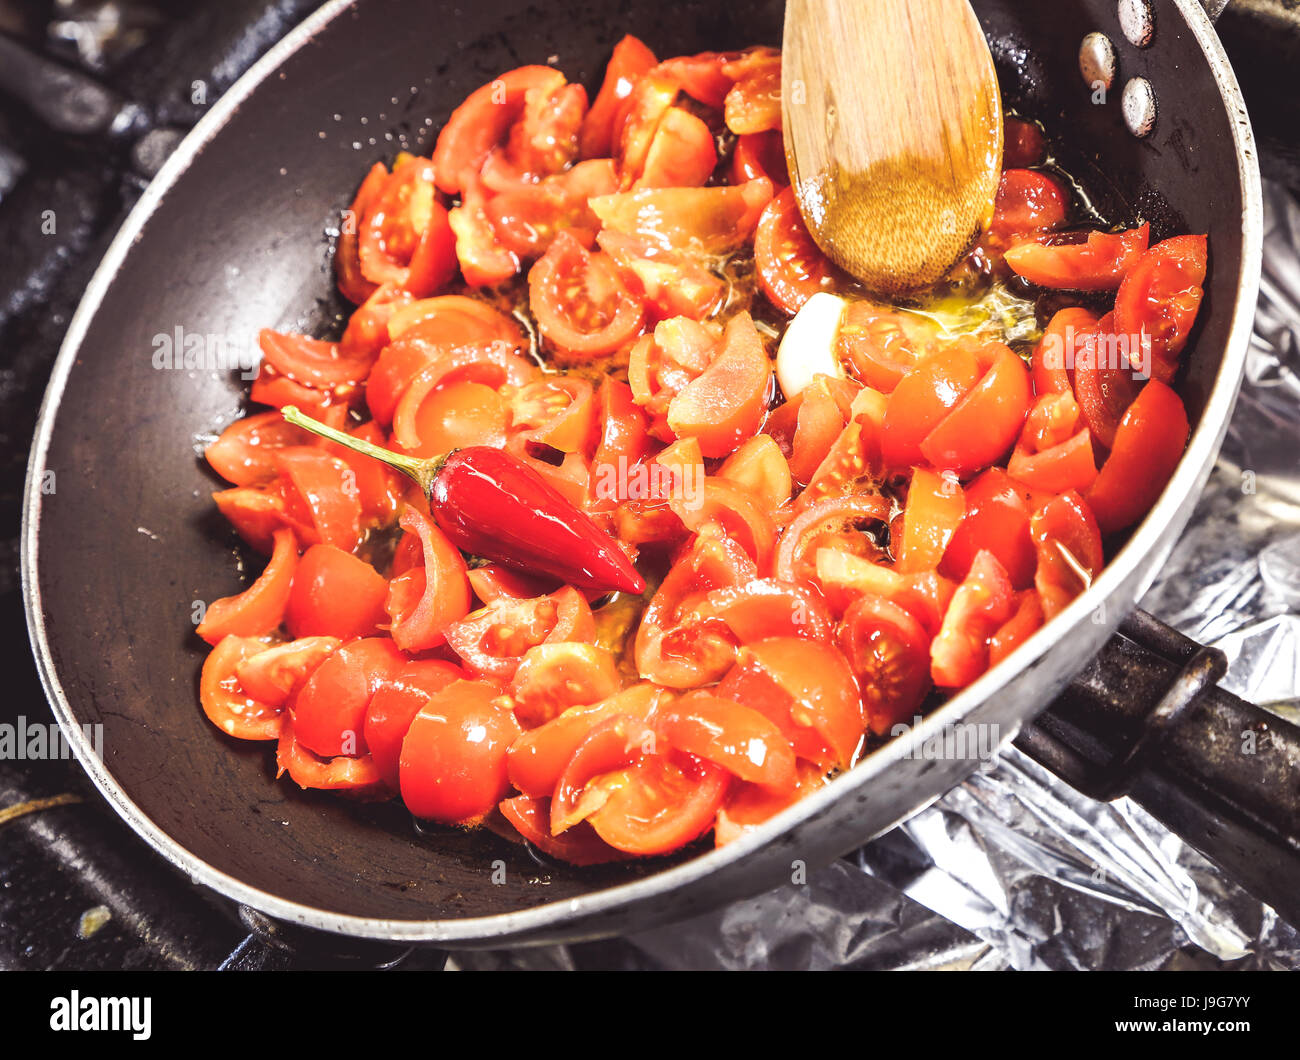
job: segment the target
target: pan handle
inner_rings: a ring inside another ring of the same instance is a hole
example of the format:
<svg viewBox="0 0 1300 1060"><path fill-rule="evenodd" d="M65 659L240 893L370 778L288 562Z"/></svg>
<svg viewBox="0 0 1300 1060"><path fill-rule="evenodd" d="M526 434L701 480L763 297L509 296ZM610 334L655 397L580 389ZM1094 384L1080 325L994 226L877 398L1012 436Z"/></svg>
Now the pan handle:
<svg viewBox="0 0 1300 1060"><path fill-rule="evenodd" d="M1291 924L1300 924L1300 734L1300 728L1216 686L1227 665L1222 652L1202 646L1139 610L1045 713L1018 735L1016 745L1083 793L1107 801L1125 793Z"/></svg>

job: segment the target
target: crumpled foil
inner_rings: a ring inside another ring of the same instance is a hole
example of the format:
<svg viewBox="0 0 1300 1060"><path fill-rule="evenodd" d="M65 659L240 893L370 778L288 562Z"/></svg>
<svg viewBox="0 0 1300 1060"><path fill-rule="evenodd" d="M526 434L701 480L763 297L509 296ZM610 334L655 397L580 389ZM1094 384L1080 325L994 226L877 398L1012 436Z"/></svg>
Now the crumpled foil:
<svg viewBox="0 0 1300 1060"><path fill-rule="evenodd" d="M454 955L449 968L843 969L1300 969L1300 932L1224 877L1216 868L1127 798L1104 804L1088 799L1010 746L962 785L902 825L795 886L791 885L681 923L611 942ZM1266 185L1263 277L1245 384L1221 457L1183 538L1141 606L1188 635L1223 650L1231 661L1224 688L1300 721L1300 480L1294 455L1300 451L1300 202L1282 187Z"/></svg>

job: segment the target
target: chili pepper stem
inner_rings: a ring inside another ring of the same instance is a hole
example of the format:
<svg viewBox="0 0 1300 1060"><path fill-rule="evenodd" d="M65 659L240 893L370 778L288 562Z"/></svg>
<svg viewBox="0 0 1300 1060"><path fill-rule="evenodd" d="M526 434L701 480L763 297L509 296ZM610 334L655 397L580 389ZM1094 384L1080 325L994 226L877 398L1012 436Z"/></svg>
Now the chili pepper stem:
<svg viewBox="0 0 1300 1060"><path fill-rule="evenodd" d="M419 458L398 454L363 439L356 438L305 415L296 406L284 406L281 411L285 420L291 424L377 460L408 476L420 487L427 500L431 499L434 481L446 459L446 454L431 458Z"/></svg>

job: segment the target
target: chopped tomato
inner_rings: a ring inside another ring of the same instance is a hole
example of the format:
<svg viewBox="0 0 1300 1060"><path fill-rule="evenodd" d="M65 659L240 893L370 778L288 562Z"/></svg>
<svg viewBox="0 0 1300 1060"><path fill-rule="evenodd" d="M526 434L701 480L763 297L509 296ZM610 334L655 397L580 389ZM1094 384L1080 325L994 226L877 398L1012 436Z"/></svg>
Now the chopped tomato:
<svg viewBox="0 0 1300 1060"><path fill-rule="evenodd" d="M1097 329L1098 321L1094 314L1083 308L1065 308L1054 314L1032 355L1032 375L1035 394L1071 393L1073 373L1078 359L1078 351L1092 341Z"/></svg>
<svg viewBox="0 0 1300 1060"><path fill-rule="evenodd" d="M407 506L399 524L420 540L423 563L396 576L388 586L384 605L391 620L391 634L395 643L405 651L426 651L443 644L448 626L465 618L470 609L470 592L465 563L461 554L437 526L415 506Z"/></svg>
<svg viewBox="0 0 1300 1060"><path fill-rule="evenodd" d="M755 434L761 425L772 377L772 367L748 313L741 312L729 321L723 333L719 349L702 372L684 386L668 405L667 425L676 437L694 437L706 458L728 455L743 441Z"/></svg>
<svg viewBox="0 0 1300 1060"><path fill-rule="evenodd" d="M657 65L657 59L647 46L634 36L626 35L616 45L606 70L605 79L583 122L580 139L581 156L589 159L609 156L614 146L618 119L636 81Z"/></svg>
<svg viewBox="0 0 1300 1060"><path fill-rule="evenodd" d="M965 489L965 515L948 543L940 569L947 576L959 581L966 577L977 554L986 550L995 556L1015 587L1023 588L1032 583L1037 558L1030 535L1029 517L1037 505L1038 493L1013 479L1001 468L991 468L971 482Z"/></svg>
<svg viewBox="0 0 1300 1060"><path fill-rule="evenodd" d="M1012 449L1026 418L1032 398L1030 374L1023 361L1008 348L999 344L993 344L982 352L983 357L992 357L992 364L977 384L962 396L922 440L919 447L926 459L936 468L953 471L959 475L969 475L1000 460Z"/></svg>
<svg viewBox="0 0 1300 1060"><path fill-rule="evenodd" d="M551 810L549 797L535 798L520 796L500 802L499 811L525 840L547 855L569 864L581 867L602 864L623 859L626 855L614 849L600 839L586 822L581 822L558 836L551 836L549 828Z"/></svg>
<svg viewBox="0 0 1300 1060"><path fill-rule="evenodd" d="M1062 610L1078 595L1088 588L1104 563L1101 536L1095 518L1085 502L1077 493L1070 491L1055 498L1035 512L1031 519L1031 534L1038 556L1035 584L1044 617L1049 619Z"/></svg>
<svg viewBox="0 0 1300 1060"><path fill-rule="evenodd" d="M729 129L739 136L758 134L781 129L781 59L779 51L766 48L754 48L736 61L725 64L722 68L724 74L736 82L726 95L724 102L724 118Z"/></svg>
<svg viewBox="0 0 1300 1060"><path fill-rule="evenodd" d="M983 674L989 664L988 639L1012 617L1016 607L1013 587L1007 573L991 551L980 551L975 557L969 572L956 590L939 631L931 645L931 672L934 683L941 688L963 688Z"/></svg>
<svg viewBox="0 0 1300 1060"><path fill-rule="evenodd" d="M869 728L879 736L891 735L894 724L911 721L930 688L929 636L916 618L901 606L879 596L863 595L850 606L838 628L838 643L857 679Z"/></svg>
<svg viewBox="0 0 1300 1060"><path fill-rule="evenodd" d="M925 357L898 384L890 395L882 427L882 456L887 467L902 469L922 463L925 458L923 443L965 396L973 392L985 374L974 353L965 345L957 344L936 351ZM985 400L997 405L1001 386L989 386L991 392ZM947 456L945 449L937 449L937 455ZM1007 393L1011 392L1013 384L1007 383ZM1019 398L1019 389L1015 388L1015 397Z"/></svg>
<svg viewBox="0 0 1300 1060"><path fill-rule="evenodd" d="M526 728L532 728L549 721L570 707L598 703L619 691L620 681L614 661L609 652L592 644L572 643L543 643L530 648L520 661L509 690L516 718Z"/></svg>
<svg viewBox="0 0 1300 1060"><path fill-rule="evenodd" d="M511 127L522 114L530 92L536 98L549 98L566 83L563 74L551 67L534 65L512 70L476 90L454 111L439 135L432 157L438 187L450 195L464 191L469 176L478 174L493 148L503 144Z"/></svg>
<svg viewBox="0 0 1300 1060"><path fill-rule="evenodd" d="M296 741L313 753L323 757L364 755L367 751L363 730L367 706L380 685L405 665L406 659L391 640L385 637L373 637L352 641L333 652L318 666L290 704Z"/></svg>
<svg viewBox="0 0 1300 1060"><path fill-rule="evenodd" d="M1118 334L1128 336L1149 355L1148 375L1162 382L1170 383L1177 369L1177 357L1186 344L1201 302L1207 267L1207 238L1202 235L1188 235L1168 239L1150 248L1129 271L1117 293L1115 307L1115 327Z"/></svg>
<svg viewBox="0 0 1300 1060"><path fill-rule="evenodd" d="M383 605L389 585L377 571L362 559L328 544L316 544L305 550L298 563L284 616L285 623L294 638L324 636L346 640L375 635L388 618Z"/></svg>
<svg viewBox="0 0 1300 1060"><path fill-rule="evenodd" d="M741 647L737 662L718 687L717 694L758 710L775 723L790 740L797 754L827 767L847 768L852 762L866 724L860 692L849 664L837 648L819 641L777 636Z"/></svg>
<svg viewBox="0 0 1300 1060"><path fill-rule="evenodd" d="M414 816L447 824L467 825L478 822L504 798L509 789L506 765L508 748L521 732L512 712L498 701L500 689L489 682L456 680L434 693L412 721L402 742L399 763L399 781L403 801Z"/></svg>
<svg viewBox="0 0 1300 1060"><path fill-rule="evenodd" d="M1003 169L1021 169L1041 164L1045 158L1045 143L1043 134L1039 126L1027 120L1008 115L1004 117Z"/></svg>
<svg viewBox="0 0 1300 1060"><path fill-rule="evenodd" d="M770 201L759 220L755 235L754 250L759 283L763 292L776 307L792 317L814 293L831 288L835 281L835 270L808 233L798 209L793 190L787 188Z"/></svg>
<svg viewBox="0 0 1300 1060"><path fill-rule="evenodd" d="M1053 179L1040 171L1029 169L1008 169L1002 175L996 195L994 214L988 232L988 237L995 249L1002 250L1023 239L1055 228L1063 223L1066 217L1066 200L1060 185Z"/></svg>
<svg viewBox="0 0 1300 1060"><path fill-rule="evenodd" d="M644 306L628 292L611 260L604 253L590 254L568 233L560 233L529 274L530 303L542 333L564 356L581 360L612 353L637 336L644 318Z"/></svg>
<svg viewBox="0 0 1300 1060"><path fill-rule="evenodd" d="M989 638L989 666L995 666L1022 644L1044 624L1045 618L1041 601L1036 590L1027 590L1019 594L1017 608L1012 617Z"/></svg>
<svg viewBox="0 0 1300 1060"><path fill-rule="evenodd" d="M882 551L873 538L857 527L864 523L883 523L888 517L888 506L884 498L877 495L864 494L829 498L817 502L798 515L788 526L781 537L775 557L774 571L777 578L798 583L808 580L815 571L816 556L818 549L831 545L842 546L854 554L872 557L881 555Z"/></svg>
<svg viewBox="0 0 1300 1060"><path fill-rule="evenodd" d="M279 738L282 725L280 706L259 700L243 688L237 674L238 667L247 660L265 652L268 647L261 639L228 635L214 647L205 660L200 677L200 703L205 714L212 723L228 735L239 739L254 740L271 740Z"/></svg>
<svg viewBox="0 0 1300 1060"><path fill-rule="evenodd" d="M297 739L292 718L286 715L282 720L282 726L276 752L277 779L286 772L301 788L312 789L350 791L367 794L381 789L382 778L369 755L355 756L346 755L324 758L313 753Z"/></svg>
<svg viewBox="0 0 1300 1060"><path fill-rule="evenodd" d="M1015 245L1006 251L1005 261L1019 275L1037 285L1056 289L1090 291L1115 290L1147 248L1149 225L1143 224L1140 228L1114 233L1090 232L1083 243L1046 244L1033 241Z"/></svg>
<svg viewBox="0 0 1300 1060"><path fill-rule="evenodd" d="M772 198L773 188L770 181L760 178L739 186L648 188L593 198L590 205L607 230L644 239L661 251L720 256L733 251L746 242Z"/></svg>
<svg viewBox="0 0 1300 1060"><path fill-rule="evenodd" d="M960 485L954 478L941 475L923 468L916 468L910 483L904 512L902 542L893 547L898 572L907 573L938 569L948 544L965 513L965 499Z"/></svg>
<svg viewBox="0 0 1300 1060"><path fill-rule="evenodd" d="M274 533L274 551L266 567L254 583L240 594L220 599L209 605L197 629L198 635L213 646L231 633L246 637L255 637L270 633L283 621L298 563L298 553L294 533L287 529L277 529Z"/></svg>
<svg viewBox="0 0 1300 1060"><path fill-rule="evenodd" d="M1148 382L1120 421L1112 450L1085 497L1103 533L1111 533L1136 523L1150 510L1168 483L1185 449L1189 432L1186 410L1175 392L1159 380L1153 379Z"/></svg>
<svg viewBox="0 0 1300 1060"><path fill-rule="evenodd" d="M731 170L731 184L742 184L753 179L764 178L770 180L776 189L783 189L790 184L787 168L782 137L777 130L738 136L734 151Z"/></svg>
<svg viewBox="0 0 1300 1060"><path fill-rule="evenodd" d="M641 174L634 184L635 188L685 188L702 186L707 182L717 165L717 156L713 136L708 127L699 117L679 107L670 107L663 115L653 136Z"/></svg>
<svg viewBox="0 0 1300 1060"><path fill-rule="evenodd" d="M286 446L310 444L311 438L307 433L288 423L277 410L245 416L227 427L217 439L206 447L204 455L210 466L227 481L237 486L258 486L274 481L278 474L273 451Z"/></svg>
<svg viewBox="0 0 1300 1060"><path fill-rule="evenodd" d="M781 792L792 791L796 782L796 759L790 743L776 724L757 710L703 691L695 691L682 697L659 712L654 721L655 730L673 747L719 765L739 779Z"/></svg>
<svg viewBox="0 0 1300 1060"><path fill-rule="evenodd" d="M523 655L536 644L575 641L590 643L594 639L595 626L590 607L582 596L569 585L552 594L534 599L516 600L504 597L452 624L445 631L447 643L474 673L507 683L513 678Z"/></svg>
<svg viewBox="0 0 1300 1060"><path fill-rule="evenodd" d="M280 486L287 518L304 544L323 542L347 552L353 551L360 540L361 504L354 482L354 474L345 462L314 447L285 447L277 452L276 459L280 472Z"/></svg>
<svg viewBox="0 0 1300 1060"><path fill-rule="evenodd" d="M415 717L425 706L429 699L448 685L465 677L464 671L452 664L438 659L412 660L382 680L367 706L363 726L363 734L373 762L386 784L395 791L399 786L399 763L403 741Z"/></svg>

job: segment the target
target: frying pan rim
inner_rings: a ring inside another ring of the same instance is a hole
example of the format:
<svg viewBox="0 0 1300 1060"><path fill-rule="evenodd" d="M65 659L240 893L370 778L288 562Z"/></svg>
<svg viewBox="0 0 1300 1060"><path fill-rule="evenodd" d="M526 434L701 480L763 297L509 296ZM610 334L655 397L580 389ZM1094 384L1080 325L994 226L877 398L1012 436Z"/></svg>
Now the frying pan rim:
<svg viewBox="0 0 1300 1060"><path fill-rule="evenodd" d="M265 892L207 864L160 828L121 789L83 733L56 672L46 632L38 578L41 484L56 414L81 345L109 287L156 208L201 152L256 89L326 26L356 4L354 0L329 0L295 27L237 80L179 145L141 197L114 238L87 287L56 359L38 419L28 467L21 534L21 576L29 635L46 696L72 749L94 784L128 825L160 854L197 883L282 921L347 936L410 942L474 944L553 929L578 916L588 917L706 876L750 854L791 825L809 819L871 780L997 693L1017 674L1041 657L1052 643L1082 622L1119 587L1146 566L1148 583L1166 530L1179 519L1185 496L1200 486L1219 450L1241 382L1258 289L1262 242L1262 195L1253 137L1235 77L1209 18L1196 0L1174 0L1209 65L1224 104L1236 150L1243 202L1242 254L1232 321L1220 366L1197 427L1169 485L1133 535L1089 589L998 666L854 768L733 843L645 877L574 898L508 913L444 920L398 920L350 915L308 906Z"/></svg>

